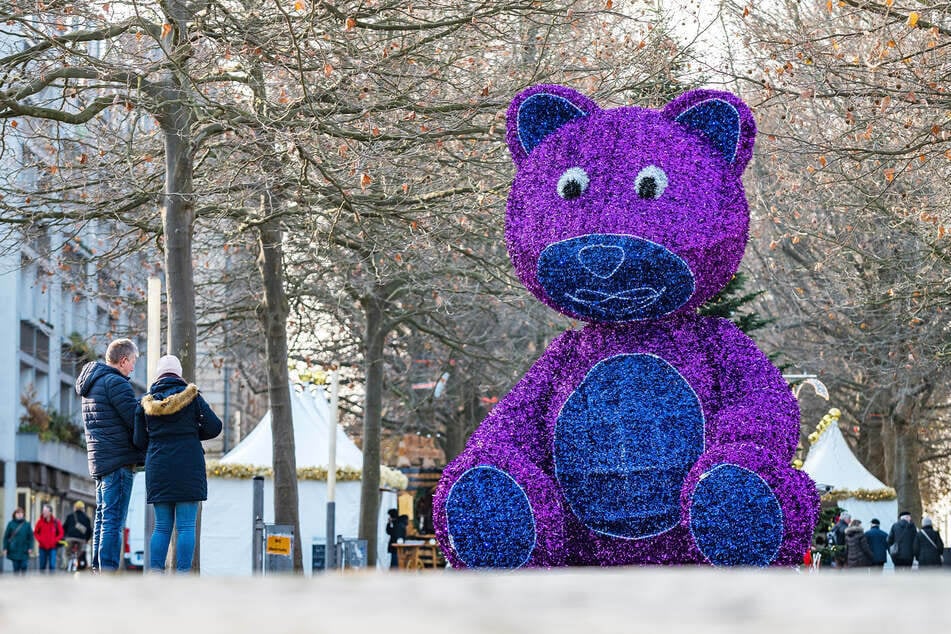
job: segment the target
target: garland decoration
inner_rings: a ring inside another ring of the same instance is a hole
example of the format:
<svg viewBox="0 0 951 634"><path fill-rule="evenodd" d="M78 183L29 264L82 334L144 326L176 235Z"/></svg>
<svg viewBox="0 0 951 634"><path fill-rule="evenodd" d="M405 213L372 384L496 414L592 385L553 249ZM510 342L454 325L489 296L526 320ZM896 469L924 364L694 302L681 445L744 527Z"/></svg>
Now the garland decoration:
<svg viewBox="0 0 951 634"><path fill-rule="evenodd" d="M209 461L206 466L206 472L208 476L230 479L249 479L256 476L273 477L273 468L244 464L221 463L217 461ZM380 469L380 482L382 486L402 490L408 486L408 479L406 474L381 464ZM310 466L297 468L297 476L299 480L327 481L327 467ZM338 482L353 481L358 481L362 479L362 469L348 465L336 467L336 478Z"/></svg>
<svg viewBox="0 0 951 634"><path fill-rule="evenodd" d="M833 490L821 496L822 501L829 502L838 502L847 499L854 499L873 502L880 501L887 501L897 499L897 493L895 489L891 487L886 487L882 489Z"/></svg>
<svg viewBox="0 0 951 634"><path fill-rule="evenodd" d="M827 414L821 419L815 431L808 436L810 444L815 444L824 432L832 425L837 424L842 412L837 408L831 408Z"/></svg>

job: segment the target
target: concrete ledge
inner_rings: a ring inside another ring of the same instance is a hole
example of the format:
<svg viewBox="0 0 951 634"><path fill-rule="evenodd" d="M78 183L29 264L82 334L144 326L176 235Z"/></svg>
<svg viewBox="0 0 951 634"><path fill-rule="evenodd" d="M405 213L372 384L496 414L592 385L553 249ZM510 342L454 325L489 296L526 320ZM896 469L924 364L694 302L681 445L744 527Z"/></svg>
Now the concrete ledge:
<svg viewBox="0 0 951 634"><path fill-rule="evenodd" d="M40 441L38 434L30 432L17 432L15 453L17 462L31 462L45 465L88 479L90 478L88 468L87 452L79 448L59 442L50 442Z"/></svg>
<svg viewBox="0 0 951 634"><path fill-rule="evenodd" d="M951 574L937 572L877 575L831 571L805 575L790 571L645 569L593 569L480 574L456 572L339 574L314 578L227 579L158 577L30 577L19 579L6 574L0 577L0 632L61 633L81 623L98 634L156 633L299 634L309 633L556 634L714 633L801 634L824 632L868 634L894 631L951 632L951 611L947 603Z"/></svg>

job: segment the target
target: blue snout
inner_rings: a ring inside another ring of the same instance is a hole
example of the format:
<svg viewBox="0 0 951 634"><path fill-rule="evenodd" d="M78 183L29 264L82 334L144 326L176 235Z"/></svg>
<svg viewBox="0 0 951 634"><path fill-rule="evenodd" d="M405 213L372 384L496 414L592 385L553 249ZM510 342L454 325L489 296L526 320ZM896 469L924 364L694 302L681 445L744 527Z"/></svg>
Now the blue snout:
<svg viewBox="0 0 951 634"><path fill-rule="evenodd" d="M541 253L538 264L538 278L547 295L562 309L586 320L608 322L620 322L656 318L670 313L686 303L695 291L694 277L685 261L661 245L635 236L608 234L589 234L549 245Z"/></svg>

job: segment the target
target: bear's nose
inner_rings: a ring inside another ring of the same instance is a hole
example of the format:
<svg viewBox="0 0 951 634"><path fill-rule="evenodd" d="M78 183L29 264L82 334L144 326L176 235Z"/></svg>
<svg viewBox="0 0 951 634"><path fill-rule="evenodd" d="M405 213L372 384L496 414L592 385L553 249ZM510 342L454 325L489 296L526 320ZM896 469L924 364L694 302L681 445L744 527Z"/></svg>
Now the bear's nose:
<svg viewBox="0 0 951 634"><path fill-rule="evenodd" d="M595 276L604 279L610 278L616 272L623 262L625 257L624 249L619 246L598 244L583 247L578 253L578 259L582 266Z"/></svg>

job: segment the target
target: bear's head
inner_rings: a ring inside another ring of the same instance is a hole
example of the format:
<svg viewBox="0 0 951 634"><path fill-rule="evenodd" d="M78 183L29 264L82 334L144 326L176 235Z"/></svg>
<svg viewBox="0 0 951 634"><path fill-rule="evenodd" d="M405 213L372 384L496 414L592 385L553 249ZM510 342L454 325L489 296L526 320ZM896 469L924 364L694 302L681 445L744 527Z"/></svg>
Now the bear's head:
<svg viewBox="0 0 951 634"><path fill-rule="evenodd" d="M752 154L756 127L750 109L733 94L707 90L688 91L659 110L626 107L603 110L579 92L560 86L538 85L521 92L512 103L507 113L507 142L517 170L507 205L506 236L509 253L520 280L540 300L568 316L589 322L619 323L657 318L694 309L722 289L737 270L747 241L748 211L741 175Z"/></svg>

